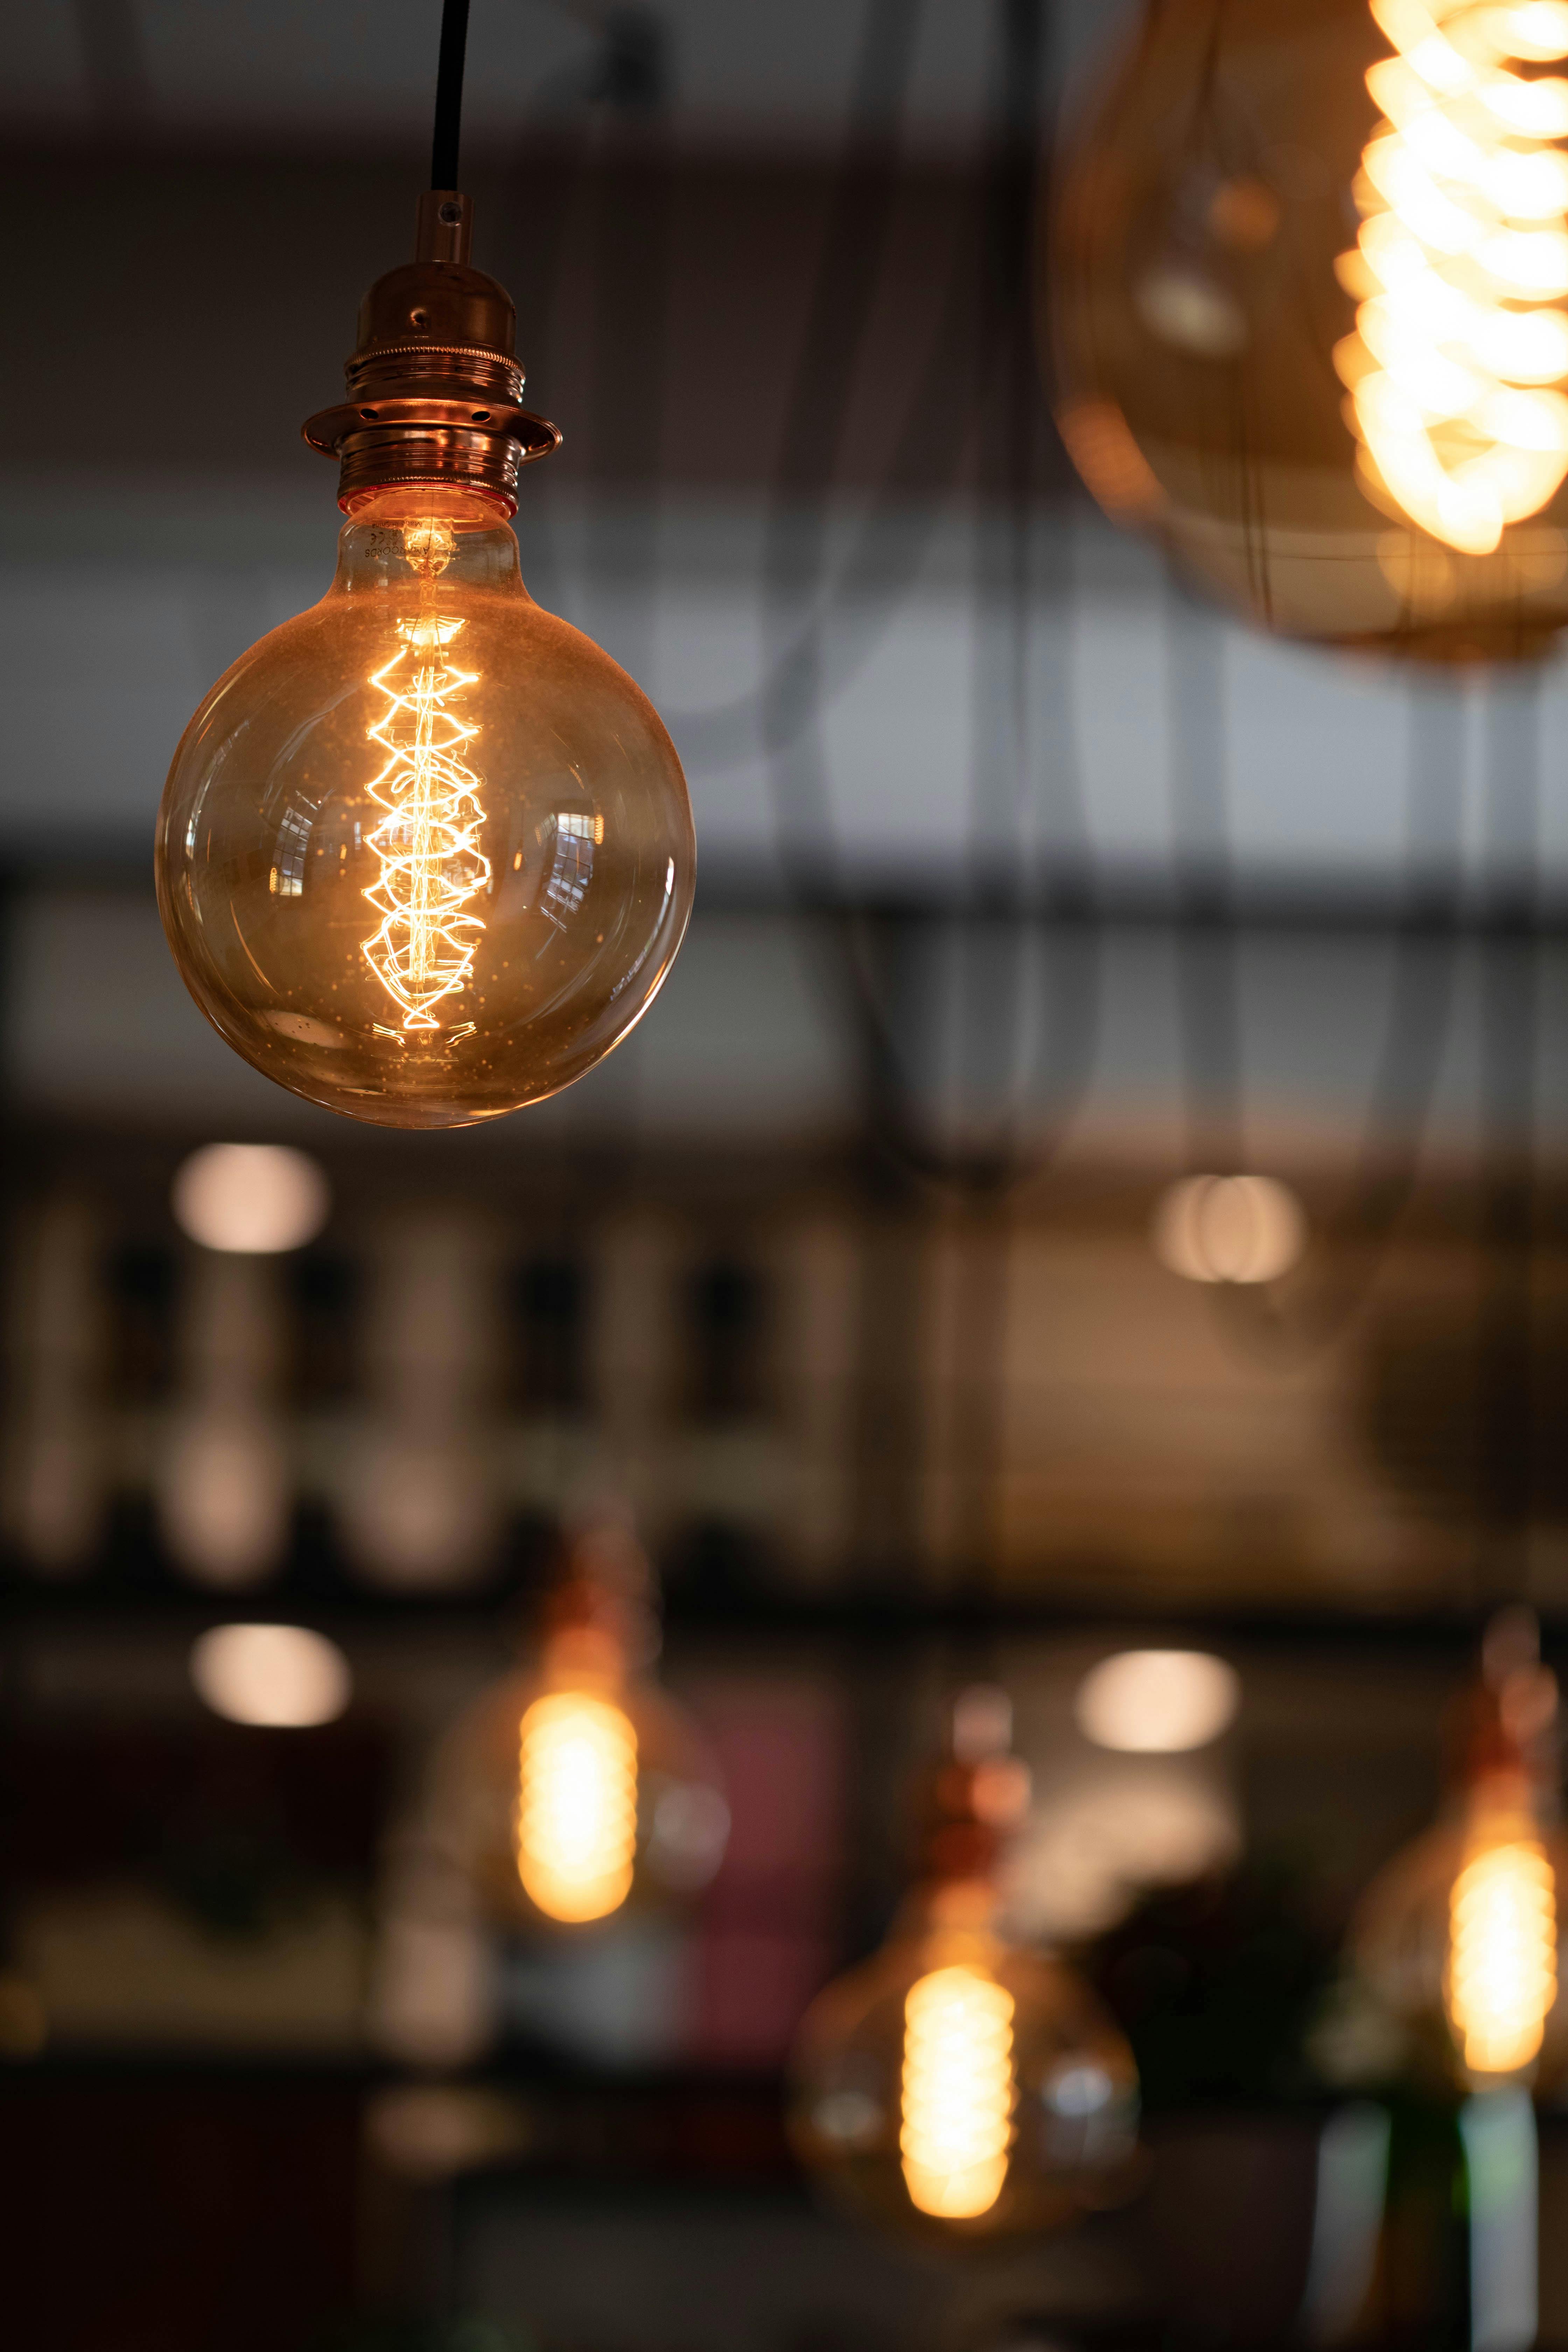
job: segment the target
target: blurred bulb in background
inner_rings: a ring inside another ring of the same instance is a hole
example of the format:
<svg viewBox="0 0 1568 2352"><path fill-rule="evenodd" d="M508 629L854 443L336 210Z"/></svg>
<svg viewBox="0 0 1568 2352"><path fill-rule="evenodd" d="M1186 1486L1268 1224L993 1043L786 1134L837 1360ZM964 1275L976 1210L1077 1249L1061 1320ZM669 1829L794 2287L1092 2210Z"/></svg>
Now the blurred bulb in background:
<svg viewBox="0 0 1568 2352"><path fill-rule="evenodd" d="M1235 1719L1240 1698L1239 1678L1225 1661L1200 1652L1148 1650L1120 1653L1097 1664L1080 1683L1074 1711L1084 1736L1101 1748L1128 1753L1176 1754L1204 1747L1221 1736Z"/></svg>
<svg viewBox="0 0 1568 2352"><path fill-rule="evenodd" d="M1279 1181L1256 1175L1202 1175L1178 1181L1161 1193L1151 1225L1154 1249L1162 1264L1182 1278L1209 1284L1262 1284L1279 1279L1299 1263L1307 1241L1306 1219L1297 1196Z"/></svg>
<svg viewBox="0 0 1568 2352"><path fill-rule="evenodd" d="M349 1116L397 1128L458 1128L540 1100L581 1076L632 1030L664 982L691 909L695 851L686 786L671 741L639 688L589 638L536 606L522 583L508 502L470 488L402 483L349 497L336 578L321 603L265 636L222 677L194 717L174 756L159 819L156 863L160 910L177 963L198 1005L237 1053L292 1092Z"/></svg>
<svg viewBox="0 0 1568 2352"><path fill-rule="evenodd" d="M1534 1655L1532 1623L1526 1612L1510 1612L1488 1634L1482 1678L1465 1703L1458 1727L1457 1786L1445 1820L1388 1865L1363 1902L1352 1948L1362 1979L1389 2011L1439 2041L1456 2074L1473 2090L1552 2078L1568 2053L1568 2022L1559 1999L1563 1898L1568 1848L1561 1825L1557 1784L1557 1685Z"/></svg>
<svg viewBox="0 0 1568 2352"><path fill-rule="evenodd" d="M608 1513L587 1521L573 1538L562 1575L548 1599L537 1670L512 1675L485 1696L456 1727L437 1761L430 1820L433 1836L458 1864L492 1918L582 1927L634 1910L666 1907L699 1894L720 1867L730 1821L715 1764L695 1726L649 1677L658 1642L651 1570L625 1521Z"/></svg>
<svg viewBox="0 0 1568 2352"><path fill-rule="evenodd" d="M619 1908L631 1891L637 1841L638 1743L635 1726L619 1705L587 1689L548 1691L527 1706L521 1724L515 1845L519 1874L526 1894L541 1911L553 1919L574 1923L601 1918Z"/></svg>
<svg viewBox="0 0 1568 2352"><path fill-rule="evenodd" d="M177 1223L188 1238L207 1250L244 1254L278 1254L300 1249L318 1235L330 1213L331 1198L327 1179L316 1160L290 1147L214 1143L195 1151L179 1167L173 1188L172 1203Z"/></svg>
<svg viewBox="0 0 1568 2352"><path fill-rule="evenodd" d="M196 1693L213 1712L232 1722L256 1727L287 1728L314 1727L337 1719L349 1706L353 1685L349 1664L339 1647L325 1637L303 1627L272 1623L217 1626L198 1638L191 1653L190 1672Z"/></svg>
<svg viewBox="0 0 1568 2352"><path fill-rule="evenodd" d="M1241 8L1222 0L1159 0L1123 47L1060 183L1049 299L1063 436L1089 487L1113 519L1152 530L1188 574L1264 627L1292 636L1442 661L1534 657L1568 620L1568 15L1552 0L1504 8L1477 0L1289 0Z"/></svg>
<svg viewBox="0 0 1568 2352"><path fill-rule="evenodd" d="M1136 2076L1127 2046L1088 1988L1058 1960L1022 1949L999 1932L994 1873L1003 1836L1018 1826L1028 1801L1028 1773L1008 1752L1005 1701L987 1687L963 1696L954 1712L952 1748L930 1790L922 1874L879 1953L822 1992L803 2022L792 2066L791 2133L801 2158L835 2195L867 2220L938 2236L1007 2234L1047 2228L1121 2191L1135 2139Z"/></svg>

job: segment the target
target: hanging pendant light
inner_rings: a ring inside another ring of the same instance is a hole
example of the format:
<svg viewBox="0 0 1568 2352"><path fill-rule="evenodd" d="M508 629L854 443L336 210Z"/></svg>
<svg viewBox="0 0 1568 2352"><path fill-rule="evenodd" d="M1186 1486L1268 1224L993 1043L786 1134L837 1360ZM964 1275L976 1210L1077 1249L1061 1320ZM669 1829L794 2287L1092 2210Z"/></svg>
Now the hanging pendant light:
<svg viewBox="0 0 1568 2352"><path fill-rule="evenodd" d="M1359 1974L1383 2006L1416 2032L1464 2088L1482 2093L1552 2080L1568 2057L1568 2003L1561 1998L1562 1941L1568 1924L1568 1853L1558 1793L1558 1693L1555 1678L1538 1663L1532 1618L1512 1610L1495 1622L1485 1644L1482 1673L1460 1712L1454 1789L1441 1822L1390 1863L1365 1896L1352 1931L1352 1953Z"/></svg>
<svg viewBox="0 0 1568 2352"><path fill-rule="evenodd" d="M660 1641L651 1568L623 1517L604 1511L579 1526L544 1605L537 1660L487 1692L454 1729L437 1762L430 1817L432 1834L476 1892L488 1916L502 1926L588 1927L626 1911L678 1909L707 1885L723 1857L730 1821L716 1766L698 1728L651 1677Z"/></svg>
<svg viewBox="0 0 1568 2352"><path fill-rule="evenodd" d="M1003 1833L1017 1826L1028 1799L1027 1769L1008 1753L1003 1695L984 1688L964 1693L954 1710L951 1752L930 1781L921 1874L880 1950L820 1994L803 2023L792 2065L791 2133L801 2159L849 2210L878 2224L948 2241L1030 2232L1063 2222L1092 2205L1113 2200L1127 2183L1136 2132L1137 2077L1127 2044L1091 1991L1064 1963L1011 1942L1000 1924L994 1874Z"/></svg>
<svg viewBox="0 0 1568 2352"><path fill-rule="evenodd" d="M293 1092L352 1117L405 1129L462 1127L544 1098L585 1073L632 1030L667 977L691 909L696 851L679 759L649 701L603 650L528 595L512 529L521 468L558 446L557 428L522 408L512 304L500 285L470 267L471 203L455 189L466 0L447 0L432 190L419 201L416 260L378 279L363 300L344 402L308 421L306 441L338 462L342 528L337 574L325 598L245 653L203 701L176 751L160 812L155 860L160 911L177 965L201 1010L242 1057Z"/></svg>
<svg viewBox="0 0 1568 2352"><path fill-rule="evenodd" d="M1112 518L1155 533L1186 574L1260 625L1288 636L1442 661L1532 658L1568 621L1568 18L1553 0L1507 7L1466 0L1152 0L1106 84L1061 181L1051 253L1049 306L1063 436L1089 488Z"/></svg>

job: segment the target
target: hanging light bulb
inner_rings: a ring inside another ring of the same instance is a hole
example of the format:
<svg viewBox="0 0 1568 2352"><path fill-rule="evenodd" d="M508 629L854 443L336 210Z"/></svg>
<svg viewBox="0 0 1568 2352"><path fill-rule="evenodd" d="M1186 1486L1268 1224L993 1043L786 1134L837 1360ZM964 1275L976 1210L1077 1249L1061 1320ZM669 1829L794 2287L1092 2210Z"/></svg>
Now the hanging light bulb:
<svg viewBox="0 0 1568 2352"><path fill-rule="evenodd" d="M470 201L440 185L420 200L416 262L379 278L363 300L345 403L309 420L306 440L340 462L338 573L324 598L245 653L203 701L175 752L159 816L155 867L162 919L182 974L202 1011L239 1055L295 1094L361 1119L405 1129L461 1127L541 1100L582 1076L627 1034L658 993L680 943L692 901L695 844L682 768L658 715L636 685L588 637L536 606L523 584L512 530L520 467L558 446L556 428L522 409L512 306L500 285L469 267ZM448 0L448 27L467 13Z"/></svg>
<svg viewBox="0 0 1568 2352"><path fill-rule="evenodd" d="M1010 1715L1002 1694L981 1687L963 1695L954 1711L952 1754L931 1780L922 1875L879 1953L822 1992L803 2023L793 2063L791 2129L801 2159L850 2208L881 2223L945 2236L1006 2234L1045 2228L1117 2194L1127 2178L1135 2137L1136 2076L1127 2046L1088 1988L1059 1961L1019 1948L1000 1931L993 1874L1003 1833L1016 1826L1028 1801L1027 1769L1007 1753Z"/></svg>
<svg viewBox="0 0 1568 2352"><path fill-rule="evenodd" d="M550 1691L526 1707L520 1728L519 1781L515 1843L519 1874L526 1895L549 1917L573 1923L600 1918L619 1908L631 1891L637 1846L637 1740L636 1727L621 1706L585 1689Z"/></svg>
<svg viewBox="0 0 1568 2352"><path fill-rule="evenodd" d="M1560 0L1278 0L1267 9L1237 9L1223 0L1160 0L1112 75L1060 185L1050 301L1063 436L1088 485L1113 518L1153 530L1187 572L1263 625L1288 635L1443 660L1533 657L1568 621L1568 15Z"/></svg>
<svg viewBox="0 0 1568 2352"><path fill-rule="evenodd" d="M1460 1725L1458 1784L1447 1818L1391 1864L1364 1899L1352 1939L1355 1958L1364 1980L1394 2013L1439 2032L1454 2071L1471 2088L1489 2089L1552 2073L1568 2051L1568 2022L1559 2005L1561 1916L1568 1847L1559 1824L1555 1784L1556 1683L1534 1654L1533 1620L1511 1611L1497 1621L1487 1640L1481 1681L1465 1704Z"/></svg>
<svg viewBox="0 0 1568 2352"><path fill-rule="evenodd" d="M659 1643L650 1569L623 1519L605 1515L587 1521L572 1542L562 1576L549 1598L537 1671L518 1673L484 1696L454 1730L437 1761L431 1817L434 1836L456 1859L494 1918L577 1927L607 1919L626 1906L676 1904L705 1886L722 1859L730 1822L716 1769L696 1727L647 1675Z"/></svg>

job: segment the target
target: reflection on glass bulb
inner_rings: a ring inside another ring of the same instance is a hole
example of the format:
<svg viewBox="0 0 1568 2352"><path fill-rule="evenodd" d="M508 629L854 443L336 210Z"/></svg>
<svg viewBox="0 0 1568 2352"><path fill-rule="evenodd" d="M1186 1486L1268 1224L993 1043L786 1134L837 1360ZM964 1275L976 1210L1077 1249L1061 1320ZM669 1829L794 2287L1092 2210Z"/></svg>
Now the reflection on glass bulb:
<svg viewBox="0 0 1568 2352"><path fill-rule="evenodd" d="M522 1716L520 1735L520 1770L516 1831L518 1870L523 1887L539 1910L560 1922L582 1923L607 1916L624 1903L631 1889L637 1836L637 1744L635 1727L620 1707L582 1691L561 1691L536 1699Z"/></svg>
<svg viewBox="0 0 1568 2352"><path fill-rule="evenodd" d="M1554 1871L1539 1839L1526 1833L1481 1846L1458 1872L1450 1896L1447 2009L1468 2069L1476 2074L1510 2074L1528 2067L1539 2054L1557 1990L1557 1927Z"/></svg>
<svg viewBox="0 0 1568 2352"><path fill-rule="evenodd" d="M1498 547L1505 527L1541 511L1568 475L1568 399L1550 387L1568 376L1568 320L1554 305L1568 292L1568 162L1552 142L1568 131L1568 81L1508 71L1568 57L1568 8L1552 0L1506 7L1459 0L1371 0L1372 13L1396 53L1368 69L1366 85L1384 114L1364 151L1354 194L1363 219L1356 253L1340 257L1339 274L1348 291L1362 296L1354 331L1336 348L1335 367L1349 387L1368 486L1450 547L1482 556Z"/></svg>
<svg viewBox="0 0 1568 2352"><path fill-rule="evenodd" d="M161 913L177 963L198 1004L231 1045L267 1075L304 1097L380 1125L439 1128L467 1125L543 1098L580 1076L629 1034L663 983L683 935L694 887L694 844L684 780L670 740L638 688L589 639L536 606L521 581L516 540L496 504L473 489L407 485L368 495L342 528L337 576L324 599L253 646L207 696L177 750L161 810L156 864Z"/></svg>
<svg viewBox="0 0 1568 2352"><path fill-rule="evenodd" d="M946 2219L976 2218L995 2204L1006 2176L1016 2094L1013 2068L1013 1997L986 1972L973 1966L949 1966L922 1976L906 1995L900 2140L904 2177L912 2204L921 2212Z"/></svg>

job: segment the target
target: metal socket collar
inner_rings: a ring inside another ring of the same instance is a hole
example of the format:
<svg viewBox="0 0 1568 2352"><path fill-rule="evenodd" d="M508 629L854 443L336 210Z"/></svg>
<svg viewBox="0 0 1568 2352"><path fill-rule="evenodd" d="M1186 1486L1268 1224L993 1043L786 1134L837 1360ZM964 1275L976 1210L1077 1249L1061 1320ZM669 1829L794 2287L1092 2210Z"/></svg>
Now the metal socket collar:
<svg viewBox="0 0 1568 2352"><path fill-rule="evenodd" d="M309 418L301 431L310 446L340 462L339 506L348 512L380 488L427 480L478 489L499 499L512 514L521 467L558 447L562 436L553 425L519 405L525 373L514 355L515 317L511 301L499 283L469 267L471 202L454 192L434 191L420 198L416 260L377 279L361 304L357 348L345 368L348 400Z"/></svg>

